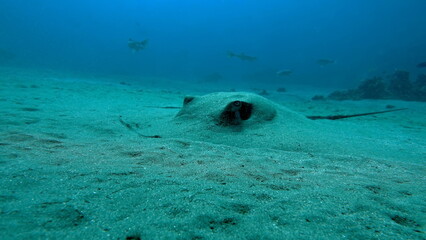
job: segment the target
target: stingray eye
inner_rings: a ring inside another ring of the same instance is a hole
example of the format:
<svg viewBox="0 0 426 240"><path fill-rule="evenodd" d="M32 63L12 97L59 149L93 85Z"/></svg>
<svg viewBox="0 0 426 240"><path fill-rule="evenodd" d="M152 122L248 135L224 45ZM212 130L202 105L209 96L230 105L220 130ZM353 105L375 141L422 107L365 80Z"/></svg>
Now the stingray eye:
<svg viewBox="0 0 426 240"><path fill-rule="evenodd" d="M240 102L242 101L234 101L233 104L233 106L238 107L240 107L242 103Z"/></svg>

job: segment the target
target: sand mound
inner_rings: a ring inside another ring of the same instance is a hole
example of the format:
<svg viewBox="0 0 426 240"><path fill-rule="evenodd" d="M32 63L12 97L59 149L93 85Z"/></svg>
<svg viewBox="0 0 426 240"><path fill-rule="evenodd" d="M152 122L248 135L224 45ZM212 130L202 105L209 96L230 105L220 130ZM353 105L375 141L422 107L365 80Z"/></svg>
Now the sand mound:
<svg viewBox="0 0 426 240"><path fill-rule="evenodd" d="M396 159L400 157L396 152L402 153L405 157L410 156L409 151L396 151L396 149L388 150L399 146L386 145L378 138L374 139L376 129L356 126L356 123L344 124L338 121L320 120L312 120L303 115L271 101L261 96L252 93L238 92L218 92L196 97L185 97L182 109L173 117L159 119L157 118L150 122L150 128L146 129L147 133L165 138L183 138L195 141L206 141L211 143L220 144L242 148L263 148L296 152L302 152L311 154L316 153L363 156ZM373 137L366 140L366 132Z"/></svg>
<svg viewBox="0 0 426 240"><path fill-rule="evenodd" d="M264 124L274 119L277 113L276 109L277 107L274 103L258 95L250 93L234 93L218 92L199 97L185 97L183 108L176 116L176 120L181 122L188 121L195 121L200 125L199 127L218 131L226 129L234 131L241 131L248 128L253 128L257 125Z"/></svg>

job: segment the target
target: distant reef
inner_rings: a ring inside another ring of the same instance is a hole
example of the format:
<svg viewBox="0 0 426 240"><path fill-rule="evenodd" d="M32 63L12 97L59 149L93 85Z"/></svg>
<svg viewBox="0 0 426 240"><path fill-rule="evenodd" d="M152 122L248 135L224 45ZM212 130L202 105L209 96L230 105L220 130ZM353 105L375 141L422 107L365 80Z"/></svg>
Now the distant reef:
<svg viewBox="0 0 426 240"><path fill-rule="evenodd" d="M326 97L320 96L315 96L311 99L316 100L326 99L337 100L351 100L374 99L396 99L410 101L417 101L426 102L426 74L420 74L414 82L410 81L410 72L398 70L388 77L387 78L379 77L375 77L362 81L356 89L352 89L340 91L334 91Z"/></svg>

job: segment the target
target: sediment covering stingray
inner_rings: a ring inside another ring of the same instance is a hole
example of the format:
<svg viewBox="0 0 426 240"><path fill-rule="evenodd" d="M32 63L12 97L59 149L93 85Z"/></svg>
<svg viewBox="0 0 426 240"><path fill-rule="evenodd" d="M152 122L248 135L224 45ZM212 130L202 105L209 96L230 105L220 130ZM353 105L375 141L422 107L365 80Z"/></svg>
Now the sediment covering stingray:
<svg viewBox="0 0 426 240"><path fill-rule="evenodd" d="M276 104L265 98L255 94L241 92L237 93L221 92L219 93L214 93L194 98L191 102L184 104L182 109L172 120L172 125L175 131L169 131L173 137L183 137L207 141L245 148L277 148L295 151L307 150L315 145L315 141L309 141L313 138L310 134L316 124L310 121L303 116L284 107ZM231 125L221 124L221 116L226 109L228 105L235 101L241 101L252 105L252 109L251 116L237 125Z"/></svg>
<svg viewBox="0 0 426 240"><path fill-rule="evenodd" d="M368 145L362 134L351 126L347 126L327 120L316 121L309 119L304 115L296 112L256 94L243 92L220 92L194 97L185 97L182 108L176 116L164 121L151 121L154 131L150 133L169 138L184 138L199 141L205 141L243 148L265 148L295 152L339 154L351 154L380 157L397 158L399 154L391 153L385 149L393 146L384 146L381 142L376 143L370 139ZM230 109L234 103L247 104L246 109L237 113L239 117L246 115L244 119L229 119ZM374 134L375 129L366 128L361 132ZM409 156L409 152L399 152ZM249 115L247 112L249 107Z"/></svg>

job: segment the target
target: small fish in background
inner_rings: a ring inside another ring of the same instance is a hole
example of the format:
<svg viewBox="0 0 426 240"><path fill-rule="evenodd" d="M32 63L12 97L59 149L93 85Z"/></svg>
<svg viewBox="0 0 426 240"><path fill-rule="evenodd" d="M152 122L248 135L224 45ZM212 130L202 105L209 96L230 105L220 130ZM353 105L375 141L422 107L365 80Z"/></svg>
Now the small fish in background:
<svg viewBox="0 0 426 240"><path fill-rule="evenodd" d="M330 59L318 59L316 62L318 65L323 66L329 65L335 63L335 61Z"/></svg>
<svg viewBox="0 0 426 240"><path fill-rule="evenodd" d="M146 46L148 43L148 39L146 39L142 41L137 41L130 39L128 41L128 46L133 52L137 52L146 48Z"/></svg>
<svg viewBox="0 0 426 240"><path fill-rule="evenodd" d="M284 70L280 70L276 72L277 77L278 76L282 76L284 77L286 76L290 76L293 72L292 70L288 69L282 69Z"/></svg>
<svg viewBox="0 0 426 240"><path fill-rule="evenodd" d="M422 62L416 65L418 66L416 67L421 68L426 68L426 62Z"/></svg>
<svg viewBox="0 0 426 240"><path fill-rule="evenodd" d="M237 54L230 51L227 52L228 57L235 57L243 61L256 61L257 59L257 57L250 56L243 53Z"/></svg>

